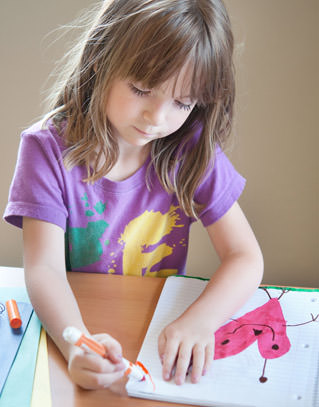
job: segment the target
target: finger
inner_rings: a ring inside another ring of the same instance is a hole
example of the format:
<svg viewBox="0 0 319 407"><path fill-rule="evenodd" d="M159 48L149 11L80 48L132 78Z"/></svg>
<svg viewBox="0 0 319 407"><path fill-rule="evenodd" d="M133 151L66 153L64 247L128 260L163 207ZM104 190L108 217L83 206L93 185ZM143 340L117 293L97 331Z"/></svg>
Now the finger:
<svg viewBox="0 0 319 407"><path fill-rule="evenodd" d="M206 346L205 351L205 358L203 370L202 374L205 375L210 369L212 365L214 358L214 344L212 343L210 343Z"/></svg>
<svg viewBox="0 0 319 407"><path fill-rule="evenodd" d="M84 388L87 389L95 390L110 387L115 381L119 379L124 375L124 371L120 371L111 373L95 373L91 371L88 370L80 372L77 376L73 377L79 385Z"/></svg>
<svg viewBox="0 0 319 407"><path fill-rule="evenodd" d="M176 365L175 380L176 385L180 385L184 383L187 371L190 364L192 354L192 350L190 345L183 343L180 347L178 354Z"/></svg>
<svg viewBox="0 0 319 407"><path fill-rule="evenodd" d="M166 339L164 334L163 332L159 335L158 342L158 353L162 364L163 364L165 348L166 344Z"/></svg>
<svg viewBox="0 0 319 407"><path fill-rule="evenodd" d="M97 334L93 337L97 340L105 347L106 351L106 357L112 361L113 363L117 363L121 361L122 357L122 348L120 343L108 334Z"/></svg>
<svg viewBox="0 0 319 407"><path fill-rule="evenodd" d="M163 376L164 380L169 380L172 376L172 370L175 364L178 352L178 342L174 340L175 341L170 340L172 341L167 342L164 350L163 357Z"/></svg>
<svg viewBox="0 0 319 407"><path fill-rule="evenodd" d="M191 379L192 383L198 383L202 375L203 370L205 362L205 351L203 346L198 344L196 344L193 348L193 357L192 368Z"/></svg>
<svg viewBox="0 0 319 407"><path fill-rule="evenodd" d="M83 352L82 354L77 354L73 357L72 364L72 368L86 370L99 373L112 373L121 370L125 369L125 365L122 363L115 363L98 355L91 354Z"/></svg>

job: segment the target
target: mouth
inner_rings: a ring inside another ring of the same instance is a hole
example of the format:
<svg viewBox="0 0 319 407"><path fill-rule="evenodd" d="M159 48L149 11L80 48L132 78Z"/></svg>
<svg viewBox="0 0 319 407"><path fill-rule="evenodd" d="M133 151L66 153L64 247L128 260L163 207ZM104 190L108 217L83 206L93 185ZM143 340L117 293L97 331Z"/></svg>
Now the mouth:
<svg viewBox="0 0 319 407"><path fill-rule="evenodd" d="M136 131L146 137L150 137L150 138L154 136L154 135L149 132L145 132L134 126L133 126Z"/></svg>

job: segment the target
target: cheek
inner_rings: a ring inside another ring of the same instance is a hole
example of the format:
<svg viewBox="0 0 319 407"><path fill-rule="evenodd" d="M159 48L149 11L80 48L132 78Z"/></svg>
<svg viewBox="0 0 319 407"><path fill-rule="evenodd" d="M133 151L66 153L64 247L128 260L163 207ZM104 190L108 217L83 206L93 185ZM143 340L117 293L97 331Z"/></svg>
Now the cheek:
<svg viewBox="0 0 319 407"><path fill-rule="evenodd" d="M138 112L139 105L138 102L129 97L121 97L117 99L117 101L116 105L119 112L119 114L123 116L123 119L127 118L131 118L135 117Z"/></svg>
<svg viewBox="0 0 319 407"><path fill-rule="evenodd" d="M131 100L128 98L123 97L119 95L117 95L117 97L110 98L107 104L106 111L106 113L108 117L112 122L112 120L116 120L122 122L123 122L133 116L135 107Z"/></svg>
<svg viewBox="0 0 319 407"><path fill-rule="evenodd" d="M178 113L174 112L170 115L169 125L170 127L171 133L179 129L184 123L189 116L191 112L179 111Z"/></svg>

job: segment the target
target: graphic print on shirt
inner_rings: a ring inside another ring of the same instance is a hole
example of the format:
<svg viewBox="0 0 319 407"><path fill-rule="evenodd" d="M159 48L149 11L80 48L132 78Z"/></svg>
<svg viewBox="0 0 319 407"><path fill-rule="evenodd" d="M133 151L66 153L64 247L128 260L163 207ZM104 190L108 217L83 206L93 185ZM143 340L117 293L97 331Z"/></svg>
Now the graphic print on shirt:
<svg viewBox="0 0 319 407"><path fill-rule="evenodd" d="M180 220L179 214L175 211L180 207L171 205L167 213L162 213L159 211L147 211L130 221L125 228L119 239L119 243L123 246L123 275L161 276L162 277L172 275L177 273L178 269L161 269L155 270L157 265L166 257L173 253L173 247L162 241L164 237L170 234L174 228L179 228L185 225L176 223ZM184 240L179 243L185 245Z"/></svg>
<svg viewBox="0 0 319 407"><path fill-rule="evenodd" d="M166 212L147 210L132 219L128 219L128 223L115 235L111 229L114 225L112 215L107 210L107 202L90 202L86 192L80 198L87 223L86 227L67 227L66 237L66 261L68 270L77 269L94 265L103 261L105 273L116 274L147 276L157 276L164 277L178 273L179 269L163 266L163 260L174 254L174 249L187 248L187 239L178 237L173 233L185 225L180 223L179 206L171 205ZM105 236L111 233L108 240ZM73 208L69 208L70 214Z"/></svg>
<svg viewBox="0 0 319 407"><path fill-rule="evenodd" d="M67 230L68 243L66 246L69 250L69 257L72 268L78 268L92 264L100 260L100 258L103 253L103 247L100 239L109 225L105 220L101 219L96 221L88 221L86 228L80 227L72 227ZM93 207L94 211L91 209L86 209L85 216L89 218L97 214L102 215L106 208L106 203L99 201ZM86 208L90 208L90 206L86 192L81 199L84 203ZM108 245L109 241L105 241L103 245Z"/></svg>

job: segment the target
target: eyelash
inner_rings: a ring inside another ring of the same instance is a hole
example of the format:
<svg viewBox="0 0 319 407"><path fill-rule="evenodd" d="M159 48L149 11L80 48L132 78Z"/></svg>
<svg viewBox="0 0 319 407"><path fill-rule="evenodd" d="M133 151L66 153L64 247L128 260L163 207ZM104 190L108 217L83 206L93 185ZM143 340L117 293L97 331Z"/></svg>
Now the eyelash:
<svg viewBox="0 0 319 407"><path fill-rule="evenodd" d="M138 88L131 83L130 82L129 86L133 93L140 97L142 97L146 96L150 94L150 90L144 91ZM174 101L177 107L181 110L190 111L192 107L192 105L183 104L183 103L177 100Z"/></svg>
<svg viewBox="0 0 319 407"><path fill-rule="evenodd" d="M132 91L137 95L143 97L141 96L145 96L149 94L151 92L149 91L144 91L140 89L139 89L132 84L130 83L129 85Z"/></svg>
<svg viewBox="0 0 319 407"><path fill-rule="evenodd" d="M192 107L191 105L184 104L176 100L175 103L179 109L187 111L190 111Z"/></svg>

